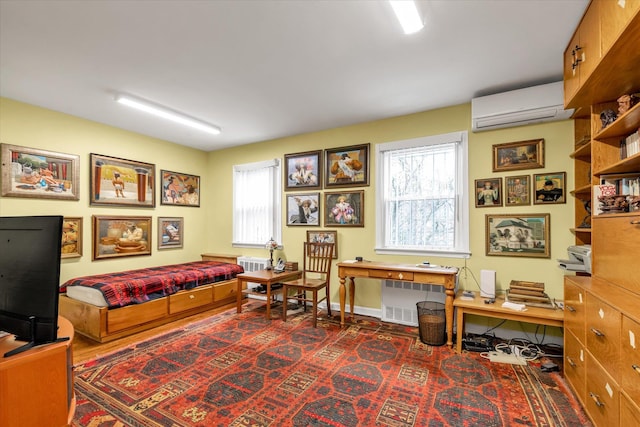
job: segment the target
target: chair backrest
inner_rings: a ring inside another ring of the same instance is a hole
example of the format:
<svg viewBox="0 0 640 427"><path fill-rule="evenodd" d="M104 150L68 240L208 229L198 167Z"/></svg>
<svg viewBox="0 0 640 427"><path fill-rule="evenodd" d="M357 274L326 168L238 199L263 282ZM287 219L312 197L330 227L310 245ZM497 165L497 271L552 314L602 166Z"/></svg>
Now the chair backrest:
<svg viewBox="0 0 640 427"><path fill-rule="evenodd" d="M324 278L328 281L330 277L330 273L334 250L334 243L324 243L304 242L304 254L303 269L304 273L318 273L324 276Z"/></svg>

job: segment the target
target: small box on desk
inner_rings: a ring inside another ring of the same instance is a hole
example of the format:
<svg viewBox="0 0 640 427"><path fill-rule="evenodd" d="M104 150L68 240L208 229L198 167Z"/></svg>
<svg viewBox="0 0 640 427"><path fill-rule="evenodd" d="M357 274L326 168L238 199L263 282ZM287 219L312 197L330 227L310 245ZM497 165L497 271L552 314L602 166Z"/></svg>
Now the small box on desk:
<svg viewBox="0 0 640 427"><path fill-rule="evenodd" d="M297 271L298 269L298 262L285 262L285 271Z"/></svg>

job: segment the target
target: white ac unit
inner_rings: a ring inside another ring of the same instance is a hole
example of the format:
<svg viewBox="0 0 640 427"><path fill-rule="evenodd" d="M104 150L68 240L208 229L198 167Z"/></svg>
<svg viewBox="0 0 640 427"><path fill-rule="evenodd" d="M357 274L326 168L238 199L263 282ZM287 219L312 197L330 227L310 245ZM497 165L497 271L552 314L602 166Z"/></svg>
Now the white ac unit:
<svg viewBox="0 0 640 427"><path fill-rule="evenodd" d="M563 105L563 81L485 96L472 99L472 131L476 132L501 128L518 126L551 121L569 119L574 110L564 110Z"/></svg>

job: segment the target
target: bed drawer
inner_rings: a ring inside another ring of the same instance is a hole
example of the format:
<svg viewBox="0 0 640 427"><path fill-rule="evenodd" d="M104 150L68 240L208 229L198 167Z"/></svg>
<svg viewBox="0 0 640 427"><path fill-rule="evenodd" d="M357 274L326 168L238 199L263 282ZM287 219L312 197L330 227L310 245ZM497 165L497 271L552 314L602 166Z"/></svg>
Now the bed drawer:
<svg viewBox="0 0 640 427"><path fill-rule="evenodd" d="M214 285L213 290L213 300L217 302L231 297L235 297L237 293L237 281L233 280L232 282L228 282ZM246 282L243 283L243 288L246 289Z"/></svg>
<svg viewBox="0 0 640 427"><path fill-rule="evenodd" d="M142 304L137 304L115 309L109 310L107 314L107 329L108 333L112 333L143 324L166 316L167 312L167 302L165 297L157 300L146 302Z"/></svg>
<svg viewBox="0 0 640 427"><path fill-rule="evenodd" d="M213 302L213 296L211 286L203 286L192 290L186 291L182 291L176 294L169 296L169 314L175 314L180 312L210 304Z"/></svg>

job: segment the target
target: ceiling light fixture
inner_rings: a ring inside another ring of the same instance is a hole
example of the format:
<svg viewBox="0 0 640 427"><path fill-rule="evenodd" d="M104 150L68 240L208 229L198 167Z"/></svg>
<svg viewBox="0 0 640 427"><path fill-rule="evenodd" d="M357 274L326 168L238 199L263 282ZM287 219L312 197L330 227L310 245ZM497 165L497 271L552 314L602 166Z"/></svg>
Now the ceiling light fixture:
<svg viewBox="0 0 640 427"><path fill-rule="evenodd" d="M411 0L389 0L390 3L403 29L405 34L411 34L419 31L425 26L418 11L415 1Z"/></svg>
<svg viewBox="0 0 640 427"><path fill-rule="evenodd" d="M117 102L163 118L175 122L212 134L217 135L221 133L221 128L194 118L184 114L142 99L123 94L118 94L114 97Z"/></svg>

